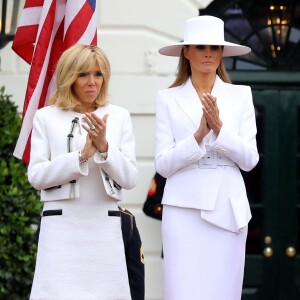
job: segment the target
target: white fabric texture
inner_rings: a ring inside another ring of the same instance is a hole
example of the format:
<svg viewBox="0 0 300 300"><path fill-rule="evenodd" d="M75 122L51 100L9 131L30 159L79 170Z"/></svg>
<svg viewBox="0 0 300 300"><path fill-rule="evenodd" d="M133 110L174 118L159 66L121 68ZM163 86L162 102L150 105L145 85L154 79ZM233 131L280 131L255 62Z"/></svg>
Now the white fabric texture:
<svg viewBox="0 0 300 300"><path fill-rule="evenodd" d="M83 115L73 112L65 112L53 107L47 107L40 110L35 118L32 139L33 143L32 158L28 169L29 178L35 187L46 189L62 183L62 188L55 189L55 196L48 196L52 191L44 192L43 198L44 204L43 211L62 209L62 215L48 216L42 217L35 274L30 299L37 300L131 300L121 228L121 221L119 216L108 216L108 210L118 211L118 202L106 193L100 170L100 165L119 184L124 188L131 188L137 183L137 172L135 164L135 145L128 111L109 105L103 108L98 108L95 112L101 116L108 112L107 137L109 144L108 159L103 161L97 154L86 163L80 166L78 160L78 150L82 149L86 138L86 133L83 128L75 130L71 153L67 153L67 137L69 133L72 119L77 116L81 123ZM67 183L72 180L77 180L74 184ZM72 192L72 185L76 186Z"/></svg>
<svg viewBox="0 0 300 300"><path fill-rule="evenodd" d="M240 300L242 287L245 257L245 245L247 233L247 227L242 228L240 233L235 233L222 229L207 222L200 217L200 210L187 208L182 208L165 205L164 207L162 225L164 260L163 258L164 276L164 300Z"/></svg>
<svg viewBox="0 0 300 300"><path fill-rule="evenodd" d="M211 130L199 145L193 135L199 126L202 115L202 106L198 95L190 79L184 85L159 91L157 99L156 122L156 149L155 166L158 173L167 178L162 203L166 205L181 207L200 209L208 212L203 214L207 219L221 227L237 232L242 228L246 226L251 218L251 214L245 187L242 176L239 169L250 171L258 163L259 157L256 142L256 123L251 91L249 87L224 83L217 75L211 94L217 98L217 103L223 125L217 138ZM208 151L214 151L236 163L237 167L227 166L218 166L212 169L190 168L190 166L195 165L206 155ZM221 199L218 206L233 212L225 218L221 218L216 209L216 199ZM232 220L228 220L231 216Z"/></svg>
<svg viewBox="0 0 300 300"><path fill-rule="evenodd" d="M211 130L198 145L194 134L199 127L203 112L200 99L190 79L183 85L159 91L157 99L156 122L156 150L155 163L156 171L167 179L162 202L164 206L162 223L164 256L164 274L165 300L240 300L244 268L246 236L251 213L244 182L240 170L249 171L255 167L259 159L256 142L256 124L254 107L250 87L224 83L217 75L211 93L217 100L220 118L223 124L218 136ZM210 168L203 168L201 161L212 152L214 157L226 157L228 165L216 164Z"/></svg>

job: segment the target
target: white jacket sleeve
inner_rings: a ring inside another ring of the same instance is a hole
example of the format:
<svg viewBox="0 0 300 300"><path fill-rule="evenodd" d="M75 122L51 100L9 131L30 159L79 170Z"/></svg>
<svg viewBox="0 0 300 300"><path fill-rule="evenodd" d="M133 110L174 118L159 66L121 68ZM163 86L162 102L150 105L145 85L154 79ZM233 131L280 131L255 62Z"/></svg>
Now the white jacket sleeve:
<svg viewBox="0 0 300 300"><path fill-rule="evenodd" d="M132 189L137 183L138 177L138 173L136 165L135 150L135 141L132 128L132 124L130 115L128 111L124 115L123 121L120 125L121 134L119 147L117 147L111 143L109 143L108 155L106 160L103 160L100 155L101 154L96 153L94 157L96 163L98 163L100 168L102 168L110 177L113 180L121 187L125 189Z"/></svg>
<svg viewBox="0 0 300 300"><path fill-rule="evenodd" d="M43 122L44 122L38 110L34 116L31 140L31 145L30 162L28 168L28 180L35 189L42 190L67 183L78 178L83 175L88 175L79 167L78 156L78 151L69 153L65 153L55 157L51 158L50 144L46 130Z"/></svg>
<svg viewBox="0 0 300 300"><path fill-rule="evenodd" d="M240 117L240 124L238 133L233 132L227 128L226 123L224 123L220 132L216 140L212 145L212 147L221 153L225 155L237 163L240 168L245 171L249 171L253 169L258 162L259 158L256 142L256 135L257 131L256 126L255 112L253 103L252 99L252 95L250 87L244 87L244 94L239 97L244 100L244 103L241 116Z"/></svg>

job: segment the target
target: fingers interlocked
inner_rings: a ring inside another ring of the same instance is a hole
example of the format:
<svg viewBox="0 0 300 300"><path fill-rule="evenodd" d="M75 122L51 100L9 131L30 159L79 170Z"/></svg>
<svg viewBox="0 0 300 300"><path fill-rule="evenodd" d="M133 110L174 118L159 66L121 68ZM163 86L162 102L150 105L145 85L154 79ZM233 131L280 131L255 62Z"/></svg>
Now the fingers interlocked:
<svg viewBox="0 0 300 300"><path fill-rule="evenodd" d="M91 124L89 127L91 131L95 129L96 127L95 128L94 124Z"/></svg>
<svg viewBox="0 0 300 300"><path fill-rule="evenodd" d="M208 114L210 114L216 107L216 98L212 96L212 95L208 93L204 93L202 98L201 101L204 107Z"/></svg>

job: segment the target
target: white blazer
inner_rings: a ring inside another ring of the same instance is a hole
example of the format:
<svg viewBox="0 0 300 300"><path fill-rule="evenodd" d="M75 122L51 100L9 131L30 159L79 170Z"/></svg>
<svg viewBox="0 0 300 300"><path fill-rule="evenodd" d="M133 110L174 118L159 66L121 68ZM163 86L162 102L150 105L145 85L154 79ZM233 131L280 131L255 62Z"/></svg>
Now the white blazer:
<svg viewBox="0 0 300 300"><path fill-rule="evenodd" d="M244 183L240 170L249 171L255 167L259 159L256 143L256 122L251 90L249 86L241 86L224 83L217 75L211 94L216 97L223 126L217 138L211 130L199 145L193 135L199 126L202 115L202 105L197 93L192 84L190 78L184 85L159 91L157 99L156 122L156 154L155 161L156 171L167 178L162 204L170 205L201 210L201 216L208 221L223 228L236 232L241 228L247 225L251 218L251 214ZM212 155L214 160L223 158L228 166L203 167L205 160L210 159Z"/></svg>
<svg viewBox="0 0 300 300"><path fill-rule="evenodd" d="M81 127L82 117L84 116L73 111L65 111L53 106L48 106L36 111L33 122L33 128L31 140L31 149L30 162L28 168L28 178L33 187L41 191L41 200L45 201L60 200L79 197L80 193L79 184L70 182L78 179L79 177L88 175L88 164L79 165L78 156L78 150L81 150L82 145L78 145L79 135L86 135L86 131ZM135 143L130 115L128 111L118 106L107 104L106 106L97 108L95 113L101 117L108 113L106 136L109 144L108 156L105 161L97 151L92 158L99 167L99 172L102 177L106 191L109 197L121 200L121 190L114 188L113 179L121 188L128 189L133 188L137 183L138 172L137 171L135 153ZM71 151L68 153L67 137L69 133L74 117L78 117L78 121L74 128L71 144ZM106 180L103 171L109 175L110 179L110 183Z"/></svg>

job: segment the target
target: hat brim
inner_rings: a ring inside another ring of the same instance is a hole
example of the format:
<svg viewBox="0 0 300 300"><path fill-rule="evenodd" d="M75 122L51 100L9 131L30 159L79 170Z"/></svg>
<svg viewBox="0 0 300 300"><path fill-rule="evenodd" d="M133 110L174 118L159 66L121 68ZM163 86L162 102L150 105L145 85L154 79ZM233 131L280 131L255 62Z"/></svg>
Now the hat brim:
<svg viewBox="0 0 300 300"><path fill-rule="evenodd" d="M251 52L251 48L233 43L227 42L221 42L223 43L217 45L224 46L223 53L223 57L238 56L247 54ZM196 41L194 42L188 42L190 43L184 42L178 43L163 47L158 50L159 53L163 55L170 56L180 57L181 55L182 49L184 45L210 45L205 43L200 43Z"/></svg>

